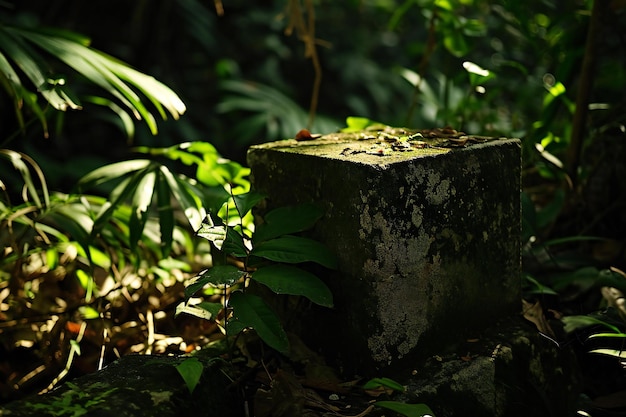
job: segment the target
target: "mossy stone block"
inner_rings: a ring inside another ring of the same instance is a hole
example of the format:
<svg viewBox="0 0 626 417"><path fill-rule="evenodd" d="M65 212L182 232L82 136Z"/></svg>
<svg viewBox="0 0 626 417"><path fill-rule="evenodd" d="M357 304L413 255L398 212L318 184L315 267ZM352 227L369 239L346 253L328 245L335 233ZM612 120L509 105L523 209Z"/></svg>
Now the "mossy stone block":
<svg viewBox="0 0 626 417"><path fill-rule="evenodd" d="M303 337L347 370L378 370L404 364L414 358L428 354L474 329L486 327L494 319L520 311L520 182L521 152L519 139L503 139L468 141L457 147L446 146L443 141L394 146L391 140L367 132L331 135L309 141L286 140L251 147L248 152L253 188L267 195L267 209L314 201L325 209L325 214L310 235L328 246L339 258L339 271L325 272L322 277L334 293L334 309L318 309L302 317Z"/></svg>

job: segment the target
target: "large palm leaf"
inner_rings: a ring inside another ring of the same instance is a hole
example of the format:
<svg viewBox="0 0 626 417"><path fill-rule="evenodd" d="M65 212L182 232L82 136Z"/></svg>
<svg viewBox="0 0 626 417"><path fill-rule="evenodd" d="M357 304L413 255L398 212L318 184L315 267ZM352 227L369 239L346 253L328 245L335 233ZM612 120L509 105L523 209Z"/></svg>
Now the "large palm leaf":
<svg viewBox="0 0 626 417"><path fill-rule="evenodd" d="M64 71L79 75L82 79L106 92L107 96L95 101L93 97L88 100L106 104L121 117L129 135L133 134L133 125L130 121L132 117L145 122L153 134L157 134L157 126L154 113L166 120L168 112L175 120L187 110L181 99L169 88L154 78L138 71L124 63L89 46L89 39L69 31L34 29L0 25L0 85L13 100L18 122L24 127L23 109L28 107L40 121L47 133L47 127L44 109L37 97L41 96L52 108L61 111L81 108L80 98L75 93L77 80L73 76L70 82L67 77L59 75L59 63ZM151 103L151 107L146 106L147 102Z"/></svg>

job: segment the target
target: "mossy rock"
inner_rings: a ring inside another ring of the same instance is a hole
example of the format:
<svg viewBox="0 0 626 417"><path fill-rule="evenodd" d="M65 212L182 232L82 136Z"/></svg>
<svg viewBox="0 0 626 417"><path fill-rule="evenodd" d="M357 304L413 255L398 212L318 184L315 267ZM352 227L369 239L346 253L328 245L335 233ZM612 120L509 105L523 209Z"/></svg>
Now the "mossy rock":
<svg viewBox="0 0 626 417"><path fill-rule="evenodd" d="M46 394L30 397L4 405L0 409L0 416L60 416L77 417L81 416L100 417L132 417L197 415L226 417L243 415L241 408L242 402L237 392L228 389L231 382L228 363L218 359L201 360L203 372L197 385L191 394L176 366L189 358L181 357L140 355L131 355L120 358L100 371L65 383L58 388Z"/></svg>

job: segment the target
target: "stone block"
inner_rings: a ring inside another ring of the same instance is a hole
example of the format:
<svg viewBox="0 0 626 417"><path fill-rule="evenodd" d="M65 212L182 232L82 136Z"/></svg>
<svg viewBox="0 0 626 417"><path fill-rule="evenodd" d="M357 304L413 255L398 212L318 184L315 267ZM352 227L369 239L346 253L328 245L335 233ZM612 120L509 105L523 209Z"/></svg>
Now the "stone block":
<svg viewBox="0 0 626 417"><path fill-rule="evenodd" d="M520 311L520 141L515 139L494 139L416 141L368 132L329 135L310 141L285 140L251 147L248 152L253 188L267 195L268 208L315 202L326 210L310 236L327 245L339 257L339 268L322 276L333 292L336 306L332 309L316 309L301 319L302 337L349 372L388 369L434 350L472 329L485 327L494 319Z"/></svg>

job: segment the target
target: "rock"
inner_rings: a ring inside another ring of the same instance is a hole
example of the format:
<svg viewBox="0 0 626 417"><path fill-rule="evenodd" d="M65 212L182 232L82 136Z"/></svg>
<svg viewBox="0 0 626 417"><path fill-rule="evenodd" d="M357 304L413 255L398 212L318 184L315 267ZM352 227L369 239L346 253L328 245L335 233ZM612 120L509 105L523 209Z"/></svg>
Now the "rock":
<svg viewBox="0 0 626 417"><path fill-rule="evenodd" d="M562 347L544 337L523 319L517 317L504 320L482 333L479 339L472 340L458 347L455 353L437 355L420 362L414 369L415 375L407 378L407 391L404 401L412 403L426 403L438 417L470 415L495 417L538 416L573 416L578 408L583 387L582 376L575 353L570 346Z"/></svg>
<svg viewBox="0 0 626 417"><path fill-rule="evenodd" d="M191 394L176 367L187 358L179 357L143 355L129 355L121 358L97 372L67 382L48 393L12 402L0 407L0 416L24 417L29 416L45 417L49 416L130 417L176 416L197 415L223 417L243 416L242 400L236 391L229 391L228 365L224 361L217 359L202 360L203 372L199 383Z"/></svg>

